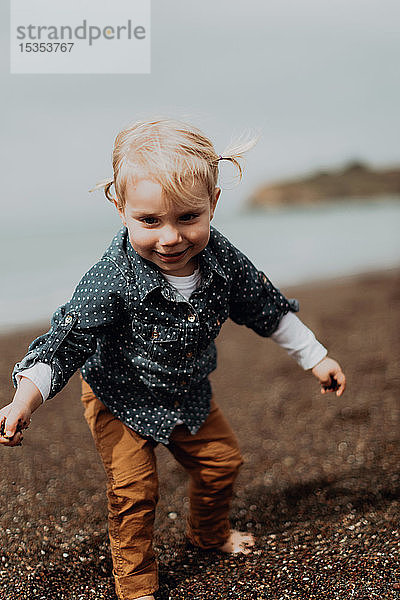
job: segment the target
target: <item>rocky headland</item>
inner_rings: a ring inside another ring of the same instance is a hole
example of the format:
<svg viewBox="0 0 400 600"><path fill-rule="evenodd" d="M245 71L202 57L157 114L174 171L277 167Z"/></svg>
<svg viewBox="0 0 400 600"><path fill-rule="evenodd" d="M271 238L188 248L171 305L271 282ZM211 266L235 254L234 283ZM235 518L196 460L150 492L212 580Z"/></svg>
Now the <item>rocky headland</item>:
<svg viewBox="0 0 400 600"><path fill-rule="evenodd" d="M265 185L255 191L250 200L250 206L258 208L318 203L335 200L358 199L363 200L374 197L400 196L400 167L396 167L384 169L374 169L361 162L351 162L341 169L326 171L319 171L310 175L289 180Z"/></svg>

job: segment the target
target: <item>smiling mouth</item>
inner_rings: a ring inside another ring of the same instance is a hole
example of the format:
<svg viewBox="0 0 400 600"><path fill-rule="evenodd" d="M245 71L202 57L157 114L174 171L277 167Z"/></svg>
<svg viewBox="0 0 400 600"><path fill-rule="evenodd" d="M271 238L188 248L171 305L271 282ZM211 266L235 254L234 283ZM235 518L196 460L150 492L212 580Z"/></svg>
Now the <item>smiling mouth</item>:
<svg viewBox="0 0 400 600"><path fill-rule="evenodd" d="M184 250L180 252L170 253L163 253L156 251L155 252L160 259L166 261L174 261L178 260L186 254L189 249L189 247Z"/></svg>

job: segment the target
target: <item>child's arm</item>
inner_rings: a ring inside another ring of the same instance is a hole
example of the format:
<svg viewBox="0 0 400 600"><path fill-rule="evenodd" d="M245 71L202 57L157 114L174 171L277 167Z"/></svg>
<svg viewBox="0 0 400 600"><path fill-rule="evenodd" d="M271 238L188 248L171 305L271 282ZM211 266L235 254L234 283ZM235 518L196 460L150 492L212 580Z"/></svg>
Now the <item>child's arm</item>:
<svg viewBox="0 0 400 600"><path fill-rule="evenodd" d="M109 331L118 320L121 313L124 309L126 289L126 282L119 269L114 267L111 261L102 259L85 274L78 285L71 300L57 309L52 318L50 330L32 342L25 357L15 365L13 373L13 381L16 388L18 384L18 377L39 363L45 363L51 367L51 376L50 389L46 397L50 398L57 394L66 384L75 371L81 367L96 350L98 337Z"/></svg>
<svg viewBox="0 0 400 600"><path fill-rule="evenodd" d="M16 393L12 402L0 410L0 444L7 446L14 446L21 445L23 437L22 431L29 426L32 413L42 404L42 397L40 392L36 386L29 379L22 377Z"/></svg>
<svg viewBox="0 0 400 600"><path fill-rule="evenodd" d="M287 300L269 280L264 273L256 269L249 259L225 240L228 246L230 260L232 267L233 281L231 287L229 315L234 322L245 325L264 337L274 337L297 361L305 369L312 369L312 373L321 383L323 393L336 390L337 396L341 396L345 389L345 377L339 364L326 356L327 351L315 338L314 334L298 320L301 329L308 330L305 336L300 332L300 337L293 343L292 334L294 330L290 327L290 335L278 341L277 336L280 326L282 332L283 320L293 324L295 319L293 313L298 311L298 303L294 300ZM310 349L306 354L302 353L304 340L307 345L311 340Z"/></svg>
<svg viewBox="0 0 400 600"><path fill-rule="evenodd" d="M323 345L319 343L312 331L296 316L292 313L288 313L281 320L277 330L269 337L286 350L297 362L305 371L311 369L313 374L320 380L322 387L320 392L335 391L339 397L344 392L345 386L345 377L338 363L332 359L327 357L327 350Z"/></svg>

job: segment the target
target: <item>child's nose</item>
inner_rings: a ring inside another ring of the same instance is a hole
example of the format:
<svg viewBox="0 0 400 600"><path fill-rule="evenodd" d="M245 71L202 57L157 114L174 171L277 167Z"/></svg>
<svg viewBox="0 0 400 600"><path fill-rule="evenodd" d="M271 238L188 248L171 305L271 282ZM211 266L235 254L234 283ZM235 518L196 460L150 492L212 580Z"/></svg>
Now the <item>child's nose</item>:
<svg viewBox="0 0 400 600"><path fill-rule="evenodd" d="M182 237L178 228L171 226L167 225L163 227L161 233L160 231L160 236L159 240L161 245L171 246L176 245L182 241Z"/></svg>

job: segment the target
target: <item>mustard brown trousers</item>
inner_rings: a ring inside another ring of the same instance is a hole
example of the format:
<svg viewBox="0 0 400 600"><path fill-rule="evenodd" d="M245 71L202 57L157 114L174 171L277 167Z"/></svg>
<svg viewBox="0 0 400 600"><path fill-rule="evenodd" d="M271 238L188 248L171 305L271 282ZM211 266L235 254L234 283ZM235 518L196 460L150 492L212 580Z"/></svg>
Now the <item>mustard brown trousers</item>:
<svg viewBox="0 0 400 600"><path fill-rule="evenodd" d="M151 439L142 437L115 417L95 395L89 385L82 378L82 399L85 409L85 415L107 475L108 525L116 592L119 600L132 600L141 596L153 594L158 588L157 564L152 542L155 511L158 498L158 481L154 449L157 443ZM229 512L234 482L240 466L243 462L235 436L217 404L212 398L210 414L197 433L192 435L184 424L176 426L166 447L186 470L190 478L189 490L190 508L187 525L187 536L193 544L204 549L217 548L225 542L230 533Z"/></svg>

